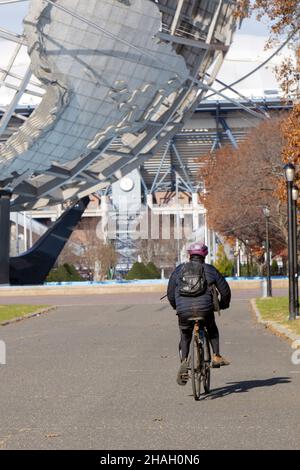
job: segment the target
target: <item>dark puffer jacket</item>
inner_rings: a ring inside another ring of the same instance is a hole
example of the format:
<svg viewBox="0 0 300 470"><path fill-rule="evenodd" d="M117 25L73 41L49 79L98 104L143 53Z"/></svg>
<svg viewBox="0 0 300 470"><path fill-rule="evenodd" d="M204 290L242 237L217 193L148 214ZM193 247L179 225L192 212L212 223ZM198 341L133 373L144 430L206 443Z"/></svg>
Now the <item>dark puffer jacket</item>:
<svg viewBox="0 0 300 470"><path fill-rule="evenodd" d="M168 299L171 305L177 312L179 314L193 313L198 312L204 315L213 312L213 299L211 291L208 287L205 293L196 297L187 297L179 295L178 283L180 271L183 265L182 263L173 272L169 280L167 294ZM231 298L231 291L229 285L225 279L214 266L204 263L204 270L208 286L214 284L217 288L221 296L220 309L225 309L229 307Z"/></svg>

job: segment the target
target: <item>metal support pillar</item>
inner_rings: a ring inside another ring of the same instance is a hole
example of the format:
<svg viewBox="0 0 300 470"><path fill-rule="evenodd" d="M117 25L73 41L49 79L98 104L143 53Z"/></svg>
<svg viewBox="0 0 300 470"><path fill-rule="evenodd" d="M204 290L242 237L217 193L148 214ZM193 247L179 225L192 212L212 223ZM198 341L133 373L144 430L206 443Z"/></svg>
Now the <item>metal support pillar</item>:
<svg viewBox="0 0 300 470"><path fill-rule="evenodd" d="M292 190L293 184L291 181L287 181L288 208L288 258L289 280L289 320L294 320L296 316L295 305L295 268L294 263L295 259L294 252L295 247L294 246L294 239L293 232L294 228L293 215L294 215L293 211L293 207Z"/></svg>
<svg viewBox="0 0 300 470"><path fill-rule="evenodd" d="M268 297L272 297L272 287L271 280L270 263L271 259L270 258L270 250L269 231L269 218L270 217L266 216L266 264L267 270L266 268L267 282L267 295Z"/></svg>
<svg viewBox="0 0 300 470"><path fill-rule="evenodd" d="M9 265L10 243L10 202L11 194L6 191L0 190L0 285L9 285Z"/></svg>
<svg viewBox="0 0 300 470"><path fill-rule="evenodd" d="M238 145L233 133L231 129L227 123L224 117L219 117L220 122L222 125L233 147L236 149L238 148Z"/></svg>

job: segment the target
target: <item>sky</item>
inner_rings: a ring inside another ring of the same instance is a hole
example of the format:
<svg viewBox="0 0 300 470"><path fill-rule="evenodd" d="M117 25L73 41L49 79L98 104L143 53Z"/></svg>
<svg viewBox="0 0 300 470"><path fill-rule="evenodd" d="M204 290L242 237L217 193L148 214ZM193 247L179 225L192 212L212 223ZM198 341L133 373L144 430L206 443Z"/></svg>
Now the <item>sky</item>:
<svg viewBox="0 0 300 470"><path fill-rule="evenodd" d="M17 33L21 33L23 28L22 21L28 9L29 2L27 1L22 2L10 5L1 5L1 1L5 0L0 0L0 27L13 31Z"/></svg>
<svg viewBox="0 0 300 470"><path fill-rule="evenodd" d="M227 83L231 83L250 71L271 55L272 50L265 50L265 44L268 38L268 30L267 21L259 22L254 18L244 20L241 27L235 34L233 43L217 78ZM235 88L241 93L252 98L264 96L266 90L273 90L274 92L279 89L274 73L274 67L279 64L283 57L290 53L286 47L280 55L276 56L269 64L254 75L240 84ZM28 9L29 2L27 1L10 5L2 5L0 0L0 27L20 34L23 30L22 21ZM10 56L15 46L9 44L0 40L0 67L7 64ZM25 49L19 55L14 72L20 74L24 73L24 69L28 66L28 58ZM0 90L0 105L7 104L11 98L13 93L2 87ZM34 98L24 95L23 100L23 104L33 104ZM234 93L226 91L227 96L236 97ZM13 84L17 81L10 79ZM217 83L213 87L218 88Z"/></svg>

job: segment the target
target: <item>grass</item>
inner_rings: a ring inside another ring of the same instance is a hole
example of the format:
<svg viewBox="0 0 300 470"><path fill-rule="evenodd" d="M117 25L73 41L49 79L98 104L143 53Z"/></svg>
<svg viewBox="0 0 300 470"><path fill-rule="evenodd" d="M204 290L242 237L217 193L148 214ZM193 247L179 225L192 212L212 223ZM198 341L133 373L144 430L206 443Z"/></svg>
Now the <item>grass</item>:
<svg viewBox="0 0 300 470"><path fill-rule="evenodd" d="M9 320L16 318L22 317L29 314L34 313L42 309L48 307L45 305L0 305L0 323Z"/></svg>
<svg viewBox="0 0 300 470"><path fill-rule="evenodd" d="M268 321L274 321L289 329L292 332L300 335L300 319L293 321L288 321L289 314L288 297L275 297L274 298L256 299L256 304L261 314L263 320Z"/></svg>

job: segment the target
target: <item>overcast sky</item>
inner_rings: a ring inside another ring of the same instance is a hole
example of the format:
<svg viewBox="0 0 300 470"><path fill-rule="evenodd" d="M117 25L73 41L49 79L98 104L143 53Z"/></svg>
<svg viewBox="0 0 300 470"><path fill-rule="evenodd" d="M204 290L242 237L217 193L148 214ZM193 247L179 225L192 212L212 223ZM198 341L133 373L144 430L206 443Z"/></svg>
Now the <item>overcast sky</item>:
<svg viewBox="0 0 300 470"><path fill-rule="evenodd" d="M255 20L254 18L244 20L241 28L236 32L233 43L220 72L218 78L228 83L232 82L251 70L268 57L272 51L263 49L269 34L266 20L262 23ZM284 50L280 57L277 57L266 67L249 79L241 83L238 88L241 93L254 97L263 95L264 90L269 89L276 89L278 86L273 71L275 65L287 54L287 50ZM0 27L19 33L23 31L22 21L28 9L29 2L25 1L20 3L9 5L2 5L0 0ZM6 43L0 42L0 62L4 64L11 52ZM25 59L21 57L18 65L19 69L24 68ZM0 90L0 103L3 104L3 90Z"/></svg>

